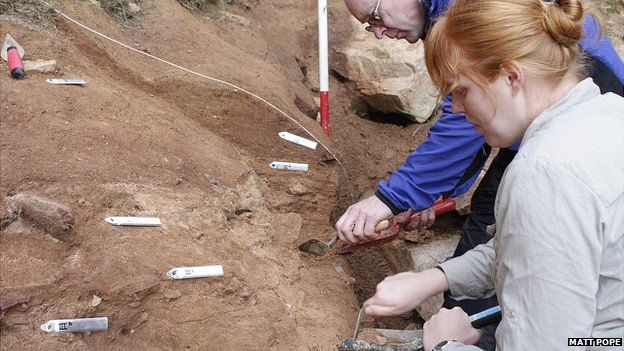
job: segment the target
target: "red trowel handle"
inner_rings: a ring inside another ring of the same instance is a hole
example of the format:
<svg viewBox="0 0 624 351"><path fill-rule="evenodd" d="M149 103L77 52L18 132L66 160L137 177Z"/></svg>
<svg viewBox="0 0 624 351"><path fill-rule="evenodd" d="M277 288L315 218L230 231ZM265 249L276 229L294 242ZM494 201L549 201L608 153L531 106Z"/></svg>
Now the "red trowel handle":
<svg viewBox="0 0 624 351"><path fill-rule="evenodd" d="M394 223L391 228L391 235L371 241L351 245L343 248L338 251L339 254L344 254L353 252L360 249L368 248L378 246L392 241L396 239L401 229L401 225L397 223ZM438 216L456 210L456 204L455 199L444 199L433 204L432 208L436 216ZM409 223L411 220L420 215L420 212L411 213L409 220L405 223Z"/></svg>
<svg viewBox="0 0 624 351"><path fill-rule="evenodd" d="M25 73L23 63L20 54L15 46L7 47L7 58L9 69L11 76L15 79L22 79Z"/></svg>

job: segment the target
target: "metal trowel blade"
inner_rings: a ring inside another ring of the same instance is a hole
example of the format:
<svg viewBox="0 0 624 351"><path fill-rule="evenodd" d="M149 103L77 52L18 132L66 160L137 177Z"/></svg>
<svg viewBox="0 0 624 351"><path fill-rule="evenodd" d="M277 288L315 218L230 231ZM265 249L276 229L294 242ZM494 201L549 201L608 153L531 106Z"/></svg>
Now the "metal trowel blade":
<svg viewBox="0 0 624 351"><path fill-rule="evenodd" d="M303 252L309 253L318 256L324 256L328 252L330 248L327 243L321 241L316 239L311 239L298 246L299 250Z"/></svg>

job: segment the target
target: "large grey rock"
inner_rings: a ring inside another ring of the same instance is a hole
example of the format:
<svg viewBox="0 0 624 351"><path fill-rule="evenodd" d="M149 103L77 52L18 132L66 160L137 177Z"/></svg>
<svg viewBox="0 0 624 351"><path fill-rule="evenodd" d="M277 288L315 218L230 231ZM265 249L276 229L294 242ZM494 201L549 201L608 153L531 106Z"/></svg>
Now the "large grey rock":
<svg viewBox="0 0 624 351"><path fill-rule="evenodd" d="M450 238L434 241L427 244L410 247L410 251L414 267L412 271L421 271L435 267L440 263L452 256L459 240L459 236L454 236ZM423 319L428 320L441 308L443 300L443 294L439 294L424 301L421 305L417 307L417 311Z"/></svg>
<svg viewBox="0 0 624 351"><path fill-rule="evenodd" d="M352 34L348 40L343 40L341 44L335 48L335 62L332 62L332 68L341 75L354 82L363 99L373 108L383 113L403 113L411 119L422 123L430 117L436 106L437 99L436 91L428 75L424 62L424 54L422 42L410 44L403 40L395 40L387 38L378 40L370 33L363 30L361 24L351 17L352 27Z"/></svg>

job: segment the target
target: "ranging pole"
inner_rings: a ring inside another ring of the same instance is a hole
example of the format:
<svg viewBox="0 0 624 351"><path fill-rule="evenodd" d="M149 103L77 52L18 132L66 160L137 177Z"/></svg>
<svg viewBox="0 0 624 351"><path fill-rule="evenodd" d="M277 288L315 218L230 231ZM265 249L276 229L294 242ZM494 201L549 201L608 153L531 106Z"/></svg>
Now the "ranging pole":
<svg viewBox="0 0 624 351"><path fill-rule="evenodd" d="M321 126L324 132L329 136L329 106L328 83L328 43L327 20L327 0L318 0L318 29L319 51L319 72L320 102Z"/></svg>

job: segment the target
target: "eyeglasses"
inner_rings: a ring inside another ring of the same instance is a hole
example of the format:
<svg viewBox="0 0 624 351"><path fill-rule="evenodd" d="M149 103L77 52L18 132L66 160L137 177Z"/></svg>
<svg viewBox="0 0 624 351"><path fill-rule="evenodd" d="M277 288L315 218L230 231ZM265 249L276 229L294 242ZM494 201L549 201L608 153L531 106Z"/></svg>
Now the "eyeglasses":
<svg viewBox="0 0 624 351"><path fill-rule="evenodd" d="M369 23L368 24L365 28L366 31L372 32L374 26L380 26L384 24L383 20L380 16L378 11L380 6L381 0L377 0L376 6L375 7L373 11L370 15L367 21Z"/></svg>

